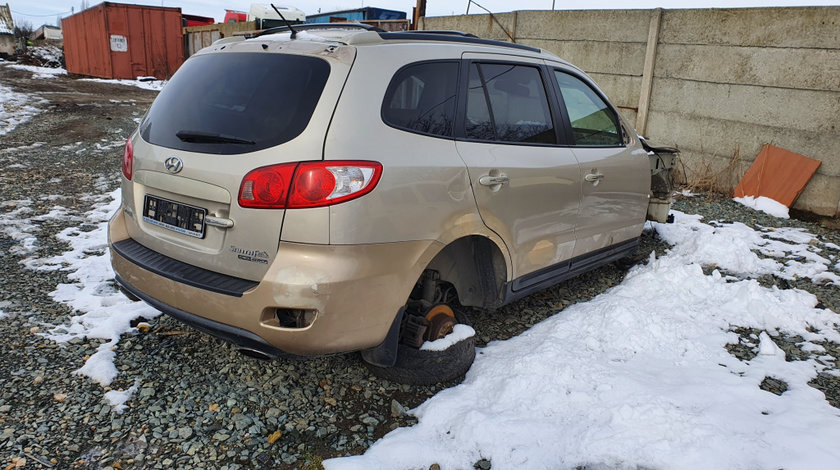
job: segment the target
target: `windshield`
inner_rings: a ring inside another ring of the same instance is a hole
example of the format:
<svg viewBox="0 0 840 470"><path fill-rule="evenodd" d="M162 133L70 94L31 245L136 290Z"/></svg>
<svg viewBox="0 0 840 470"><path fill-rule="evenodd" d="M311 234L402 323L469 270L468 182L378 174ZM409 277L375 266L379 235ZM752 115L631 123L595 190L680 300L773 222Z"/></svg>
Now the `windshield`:
<svg viewBox="0 0 840 470"><path fill-rule="evenodd" d="M268 53L221 53L196 56L185 62L157 97L140 127L141 137L149 143L179 150L218 154L236 154L256 151L278 145L297 137L306 127L314 111L330 72L330 66L324 59L306 56Z"/></svg>

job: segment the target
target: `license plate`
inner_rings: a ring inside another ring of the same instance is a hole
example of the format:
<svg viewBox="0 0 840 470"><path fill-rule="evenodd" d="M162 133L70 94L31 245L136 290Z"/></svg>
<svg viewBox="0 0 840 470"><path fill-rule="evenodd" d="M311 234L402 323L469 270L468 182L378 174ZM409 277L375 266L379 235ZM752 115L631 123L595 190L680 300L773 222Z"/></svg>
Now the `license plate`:
<svg viewBox="0 0 840 470"><path fill-rule="evenodd" d="M204 238L206 209L201 208L153 196L146 195L144 201L143 220L151 224L189 236L197 238Z"/></svg>

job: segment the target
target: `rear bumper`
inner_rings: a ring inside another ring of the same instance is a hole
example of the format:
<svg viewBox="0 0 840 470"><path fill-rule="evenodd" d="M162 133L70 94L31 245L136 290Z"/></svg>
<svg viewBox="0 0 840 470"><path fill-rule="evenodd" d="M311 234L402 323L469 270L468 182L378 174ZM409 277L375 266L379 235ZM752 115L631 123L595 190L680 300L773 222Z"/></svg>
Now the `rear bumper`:
<svg viewBox="0 0 840 470"><path fill-rule="evenodd" d="M111 261L119 284L127 291L165 313L198 329L241 346L273 355L311 356L367 349L378 345L383 341L397 312L403 306L422 271L440 247L436 242L418 241L384 244L343 246L281 243L276 257L263 278L259 282L247 281L234 291L207 288L207 270L190 271L191 266L158 254L162 259L144 262L135 254L127 253L120 241L128 240L123 211L119 210L108 227ZM280 327L275 316L276 309L301 309L315 312L314 322L303 328ZM146 261L153 251L145 248ZM123 250L113 248L118 243Z"/></svg>
<svg viewBox="0 0 840 470"><path fill-rule="evenodd" d="M198 330L217 337L243 348L259 351L267 355L288 357L289 355L267 343L264 339L248 331L191 314L158 301L133 287L118 275L114 278L120 288L129 294L147 303L156 309Z"/></svg>

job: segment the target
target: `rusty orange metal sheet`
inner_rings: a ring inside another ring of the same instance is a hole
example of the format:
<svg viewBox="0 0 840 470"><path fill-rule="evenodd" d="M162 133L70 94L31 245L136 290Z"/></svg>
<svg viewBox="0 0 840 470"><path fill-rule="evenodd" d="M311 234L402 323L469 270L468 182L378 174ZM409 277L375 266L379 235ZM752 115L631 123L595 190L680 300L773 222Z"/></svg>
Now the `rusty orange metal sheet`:
<svg viewBox="0 0 840 470"><path fill-rule="evenodd" d="M180 8L157 7L111 3L105 2L62 20L67 72L103 78L134 79L140 76L152 76L162 80L171 77L184 60L182 28L182 16Z"/></svg>
<svg viewBox="0 0 840 470"><path fill-rule="evenodd" d="M765 196L789 207L791 206L810 180L822 162L781 148L766 144L735 189L733 197L755 196L753 197Z"/></svg>

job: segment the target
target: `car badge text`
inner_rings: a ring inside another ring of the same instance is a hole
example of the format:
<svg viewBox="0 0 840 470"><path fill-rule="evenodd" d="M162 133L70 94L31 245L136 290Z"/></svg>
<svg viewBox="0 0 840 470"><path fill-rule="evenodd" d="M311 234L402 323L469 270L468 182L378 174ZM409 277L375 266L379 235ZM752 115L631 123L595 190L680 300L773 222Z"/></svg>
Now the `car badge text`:
<svg viewBox="0 0 840 470"><path fill-rule="evenodd" d="M169 172L173 174L179 173L183 167L183 162L178 157L172 156L168 158L164 161L165 169Z"/></svg>

